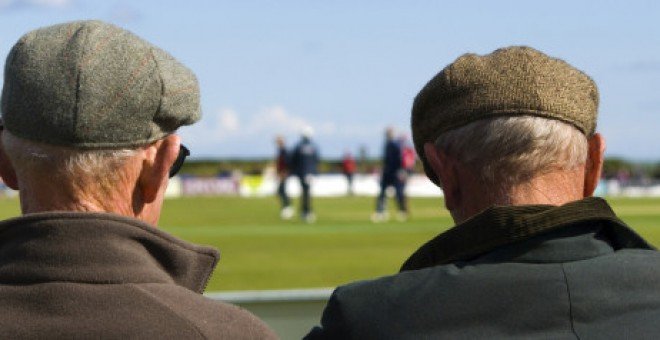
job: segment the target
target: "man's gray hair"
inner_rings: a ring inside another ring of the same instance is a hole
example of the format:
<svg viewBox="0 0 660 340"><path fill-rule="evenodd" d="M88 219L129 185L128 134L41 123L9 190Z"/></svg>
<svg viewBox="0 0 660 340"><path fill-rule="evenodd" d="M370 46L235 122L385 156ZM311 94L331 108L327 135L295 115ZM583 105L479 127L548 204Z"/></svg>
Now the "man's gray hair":
<svg viewBox="0 0 660 340"><path fill-rule="evenodd" d="M10 159L17 172L35 172L42 176L55 176L73 181L83 178L99 178L98 184L102 186L110 186L123 175L120 168L124 165L126 160L135 155L139 149L120 149L84 150L38 143L17 137L5 130L2 135L2 140L5 152Z"/></svg>
<svg viewBox="0 0 660 340"><path fill-rule="evenodd" d="M531 116L513 116L480 120L460 128L443 133L436 141L436 146L455 158L474 172L485 187L484 192L493 190L500 193L525 182L536 176L558 169L565 170L573 169L585 163L588 150L587 138L583 133L570 124L557 120Z"/></svg>

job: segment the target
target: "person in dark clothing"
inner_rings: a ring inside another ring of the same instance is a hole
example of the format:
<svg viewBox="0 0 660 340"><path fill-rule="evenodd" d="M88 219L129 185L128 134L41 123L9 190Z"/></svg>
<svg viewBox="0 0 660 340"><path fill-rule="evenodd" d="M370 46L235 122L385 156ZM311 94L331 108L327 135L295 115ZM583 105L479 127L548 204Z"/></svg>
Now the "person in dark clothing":
<svg viewBox="0 0 660 340"><path fill-rule="evenodd" d="M309 126L303 130L301 139L293 150L291 158L291 167L293 172L299 179L301 187L301 219L309 224L315 222L316 218L312 208L311 195L311 186L313 176L317 174L317 170L319 159L318 147L313 143L311 139L313 131Z"/></svg>
<svg viewBox="0 0 660 340"><path fill-rule="evenodd" d="M381 222L388 219L388 215L385 210L387 189L391 187L395 189L395 195L398 208L397 218L404 221L407 217L407 209L404 188L405 171L402 166L402 153L401 146L395 136L394 128L386 128L386 139L384 148L382 169L380 183L380 191L376 203L376 210L371 219L374 222Z"/></svg>
<svg viewBox="0 0 660 340"><path fill-rule="evenodd" d="M320 326L313 329L305 339L654 339L660 337L660 253L616 216L605 200L592 197L601 175L605 145L604 138L595 130L599 98L595 83L591 78L562 60L550 57L529 47L508 47L485 55L465 54L445 68L422 89L415 99L412 111L413 140L426 174L444 192L444 203L457 225L426 242L404 262L399 273L378 279L347 284L334 291L323 313Z"/></svg>
<svg viewBox="0 0 660 340"><path fill-rule="evenodd" d="M353 178L357 169L356 161L350 151L345 151L342 161L342 171L347 181L347 193L350 197L354 194L353 187Z"/></svg>
<svg viewBox="0 0 660 340"><path fill-rule="evenodd" d="M280 218L287 220L293 217L294 211L291 205L291 201L288 195L286 185L289 174L289 157L283 136L277 136L276 139L277 150L276 165L276 173L278 182L277 193L281 203Z"/></svg>
<svg viewBox="0 0 660 340"><path fill-rule="evenodd" d="M238 307L206 298L202 294L219 259L217 249L183 241L157 228L169 178L176 174L188 153L176 132L179 127L193 124L201 118L199 87L195 74L164 51L121 28L99 21L78 21L42 28L27 33L14 45L6 61L1 105L0 138L0 175L8 186L19 191L22 216L0 221L0 327L3 339L277 339L272 330L252 314Z"/></svg>

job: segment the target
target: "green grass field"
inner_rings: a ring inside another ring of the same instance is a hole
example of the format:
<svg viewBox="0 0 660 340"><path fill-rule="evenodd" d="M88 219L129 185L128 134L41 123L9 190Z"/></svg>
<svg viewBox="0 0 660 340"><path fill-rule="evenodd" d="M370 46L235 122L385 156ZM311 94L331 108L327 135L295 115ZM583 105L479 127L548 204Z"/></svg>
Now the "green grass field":
<svg viewBox="0 0 660 340"><path fill-rule="evenodd" d="M368 220L374 205L373 198L357 197L316 199L314 203L318 218L315 224L306 224L296 221L281 221L278 217L278 207L275 198L202 197L174 199L166 201L160 224L161 228L189 241L216 246L221 252L221 260L208 287L208 291L228 290L283 289L313 287L331 287L351 281L396 273L401 264L419 245L453 224L440 199L414 199L410 201L412 218L404 223L394 221L375 225ZM620 217L655 245L660 245L660 199L617 199L609 200ZM14 199L0 200L0 218L18 215L18 202Z"/></svg>

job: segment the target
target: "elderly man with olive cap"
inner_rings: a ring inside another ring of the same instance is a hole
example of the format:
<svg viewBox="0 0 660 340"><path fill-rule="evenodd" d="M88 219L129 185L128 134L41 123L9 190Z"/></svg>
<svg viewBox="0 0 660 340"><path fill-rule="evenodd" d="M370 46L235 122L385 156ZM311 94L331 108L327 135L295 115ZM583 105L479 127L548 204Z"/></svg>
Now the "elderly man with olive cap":
<svg viewBox="0 0 660 340"><path fill-rule="evenodd" d="M191 124L200 119L199 88L194 74L163 51L123 29L98 21L81 21L47 27L27 33L13 47L6 60L1 106L2 118L0 173L7 185L19 191L22 216L0 222L0 327L4 338L144 338L183 339L210 338L275 338L271 330L253 315L237 307L207 299L201 295L219 258L217 250L182 241L156 228L168 180L178 169L187 153L175 131L181 126Z"/></svg>
<svg viewBox="0 0 660 340"><path fill-rule="evenodd" d="M591 197L600 177L605 145L603 137L595 131L598 102L597 88L591 78L563 61L527 47L509 47L485 55L465 54L442 70L417 94L412 111L412 128L415 145L427 174L444 191L445 205L457 225L423 245L406 261L397 275L350 284L335 290L323 314L321 324L308 335L308 339L414 339L535 338L552 339L659 338L660 331L660 254L616 216L603 199Z"/></svg>

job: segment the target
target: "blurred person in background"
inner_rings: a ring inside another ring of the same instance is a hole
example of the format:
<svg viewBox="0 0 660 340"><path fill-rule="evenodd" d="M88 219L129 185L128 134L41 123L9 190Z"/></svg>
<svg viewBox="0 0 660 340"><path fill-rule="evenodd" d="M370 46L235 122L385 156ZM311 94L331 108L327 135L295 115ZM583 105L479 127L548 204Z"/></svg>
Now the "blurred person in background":
<svg viewBox="0 0 660 340"><path fill-rule="evenodd" d="M387 191L390 187L394 189L398 210L397 215L397 219L402 221L407 219L408 214L404 190L404 185L405 173L402 166L402 151L400 143L395 137L395 132L392 127L388 127L385 132L385 142L383 154L382 167L380 182L380 191L376 201L376 209L370 218L374 223L383 222L389 220L389 215L386 210L386 203Z"/></svg>
<svg viewBox="0 0 660 340"><path fill-rule="evenodd" d="M373 280L354 283L337 288L328 302L319 326L308 335L308 339L465 339L485 338L556 339L652 339L660 337L660 255L652 246L618 218L604 199L592 197L601 175L605 145L604 137L595 132L599 98L595 83L590 77L565 62L528 47L511 47L497 50L487 55L465 54L442 70L415 97L411 119L414 143L428 177L444 191L444 203L457 225L422 245L403 265L399 274Z"/></svg>
<svg viewBox="0 0 660 340"><path fill-rule="evenodd" d="M404 206L409 209L408 204L406 192L406 187L411 176L413 175L417 157L416 153L413 146L409 143L409 139L406 134L402 134L399 139L399 143L401 148L401 154L402 168L400 171L401 174L400 177L402 181L402 190L404 202Z"/></svg>
<svg viewBox="0 0 660 340"><path fill-rule="evenodd" d="M284 138L281 136L277 136L275 140L277 149L276 164L276 173L278 182L277 193L281 204L280 217L285 220L288 220L292 218L294 214L294 210L291 205L291 201L288 195L286 185L287 179L289 175L289 155L286 147Z"/></svg>
<svg viewBox="0 0 660 340"><path fill-rule="evenodd" d="M357 168L356 160L348 149L344 154L342 161L342 171L347 181L347 193L350 197L354 194L353 187L353 178Z"/></svg>
<svg viewBox="0 0 660 340"><path fill-rule="evenodd" d="M311 127L304 127L301 134L301 139L292 151L291 160L291 169L294 175L298 177L301 187L301 217L304 222L308 223L312 223L316 221L316 216L313 211L312 207L311 188L313 177L318 172L319 154L318 148L312 140L313 130Z"/></svg>
<svg viewBox="0 0 660 340"><path fill-rule="evenodd" d="M79 21L42 28L28 33L14 45L6 60L1 104L2 116L0 152L0 174L8 186L19 191L22 216L0 222L0 300L2 304L0 326L4 338L51 338L238 339L275 338L275 334L252 314L238 307L205 298L202 294L219 259L218 250L183 241L157 228L168 179L178 171L188 152L175 132L180 126L193 124L200 119L199 87L195 75L167 53L123 29L98 21Z"/></svg>
<svg viewBox="0 0 660 340"><path fill-rule="evenodd" d="M401 148L402 160L402 168L408 177L413 174L417 158L417 156L414 148L409 142L408 136L404 133L399 139L399 143Z"/></svg>

